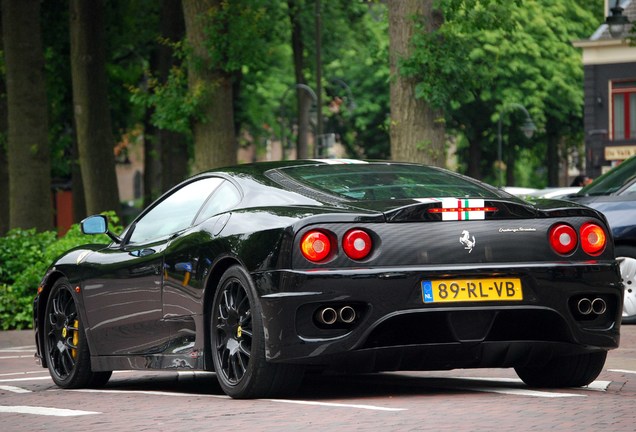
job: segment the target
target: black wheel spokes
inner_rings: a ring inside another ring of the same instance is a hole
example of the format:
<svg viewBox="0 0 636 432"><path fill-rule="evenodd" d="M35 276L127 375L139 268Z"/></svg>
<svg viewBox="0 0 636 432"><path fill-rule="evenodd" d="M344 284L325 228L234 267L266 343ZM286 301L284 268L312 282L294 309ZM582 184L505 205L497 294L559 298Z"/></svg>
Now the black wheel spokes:
<svg viewBox="0 0 636 432"><path fill-rule="evenodd" d="M242 379L246 372L249 364L251 354L252 330L251 310L248 296L242 284L236 280L232 280L224 286L221 300L218 306L216 321L217 341L216 349L222 372L230 383L236 384Z"/></svg>
<svg viewBox="0 0 636 432"><path fill-rule="evenodd" d="M73 338L79 330L77 322L77 313L74 301L70 292L66 290L62 289L55 293L51 301L51 309L49 313L47 324L47 336L49 343L49 360L53 369L58 376L62 379L66 378L74 369L76 365L76 358L78 346L73 342Z"/></svg>

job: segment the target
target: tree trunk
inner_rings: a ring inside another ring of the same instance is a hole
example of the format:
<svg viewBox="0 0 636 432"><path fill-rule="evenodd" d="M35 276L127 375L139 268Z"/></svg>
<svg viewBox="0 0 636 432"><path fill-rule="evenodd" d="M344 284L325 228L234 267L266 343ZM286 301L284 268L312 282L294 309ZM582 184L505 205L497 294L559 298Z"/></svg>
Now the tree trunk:
<svg viewBox="0 0 636 432"><path fill-rule="evenodd" d="M121 213L115 169L114 144L107 94L107 79L105 65L105 50L103 20L103 0L70 0L70 11L71 66L74 112L80 164L85 194L86 210L90 214L111 210Z"/></svg>
<svg viewBox="0 0 636 432"><path fill-rule="evenodd" d="M8 119L8 152L9 198L9 228L35 228L39 230L50 230L53 226L50 172L51 168L48 135L47 100L44 71L44 57L41 38L40 17L40 0L26 0L18 1L2 0L2 25L6 74Z"/></svg>
<svg viewBox="0 0 636 432"><path fill-rule="evenodd" d="M302 27L300 19L300 15L301 9L295 0L288 0L288 9L292 32L291 30L294 69L295 75L295 84L308 85L304 75L304 46L302 38ZM296 95L298 118L298 122L296 154L297 159L305 159L310 157L308 138L309 134L309 129L310 112L312 100L306 89L297 85ZM315 107L319 113L319 107Z"/></svg>
<svg viewBox="0 0 636 432"><path fill-rule="evenodd" d="M193 172L199 172L217 167L235 164L237 159L237 145L234 133L232 80L230 75L223 71L218 66L210 64L211 59L206 47L207 40L206 31L207 20L210 10L221 7L222 0L190 0L182 2L185 21L187 40L192 51L188 69L188 84L190 92L198 94L201 99L199 104L201 119L195 120L193 129L194 135L194 155Z"/></svg>
<svg viewBox="0 0 636 432"><path fill-rule="evenodd" d="M186 138L183 134L166 130L161 129L157 131L157 141L160 151L161 181L160 188L162 193L166 191L177 183L185 179L188 173L188 150ZM183 39L185 32L185 26L182 8L181 0L163 0L161 11L161 32L163 37L175 42ZM161 44L158 53L158 70L161 82L166 82L171 69L177 61L173 54L173 49L165 44Z"/></svg>
<svg viewBox="0 0 636 432"><path fill-rule="evenodd" d="M442 21L441 15L433 10L434 0L388 0L389 22L389 43L391 83L390 88L390 102L391 120L390 124L391 158L395 160L418 162L440 166L445 166L445 129L442 111L431 108L424 100L415 98L416 79L401 76L398 63L411 55L410 41L416 29L416 20L422 23L426 31L431 31L440 26Z"/></svg>
<svg viewBox="0 0 636 432"><path fill-rule="evenodd" d="M71 176L72 188L73 210L73 220L76 222L83 220L87 215L85 195L84 190L84 186L81 173L81 168L79 158L79 152L76 134L73 138ZM76 123L73 120L73 126ZM74 129L77 130L75 126Z"/></svg>
<svg viewBox="0 0 636 432"><path fill-rule="evenodd" d="M7 141L8 129L7 112L6 83L5 76L0 73L0 236L4 236L9 229L9 179L7 153ZM3 50L2 41L2 37L0 37L0 50ZM1 19L0 21L0 35L2 35Z"/></svg>

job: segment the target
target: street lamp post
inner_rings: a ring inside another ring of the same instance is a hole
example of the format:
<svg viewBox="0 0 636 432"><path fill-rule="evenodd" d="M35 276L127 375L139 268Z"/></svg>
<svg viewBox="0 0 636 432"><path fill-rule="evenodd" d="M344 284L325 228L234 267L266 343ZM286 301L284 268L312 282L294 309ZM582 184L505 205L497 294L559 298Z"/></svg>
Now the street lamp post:
<svg viewBox="0 0 636 432"><path fill-rule="evenodd" d="M499 115L498 126L498 151L499 173L499 187L503 187L503 161L502 156L503 152L502 143L502 122L504 114L509 111L516 109L523 111L526 117L523 124L520 128L527 138L531 138L536 130L536 126L533 122L528 111L523 105L516 103L505 104Z"/></svg>
<svg viewBox="0 0 636 432"><path fill-rule="evenodd" d="M286 99L289 92L293 89L299 89L305 91L311 98L314 106L317 106L317 96L313 89L309 85L298 83L287 88L283 94L280 101L280 116L281 138L281 142L283 155L283 159L285 159L286 138L285 133L285 117L284 103ZM316 135L314 132L314 141L316 141Z"/></svg>

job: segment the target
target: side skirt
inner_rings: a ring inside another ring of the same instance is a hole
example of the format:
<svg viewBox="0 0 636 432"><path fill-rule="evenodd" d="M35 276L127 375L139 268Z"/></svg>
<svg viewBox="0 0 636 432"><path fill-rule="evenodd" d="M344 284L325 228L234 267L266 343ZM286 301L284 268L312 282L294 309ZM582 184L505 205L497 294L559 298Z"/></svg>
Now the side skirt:
<svg viewBox="0 0 636 432"><path fill-rule="evenodd" d="M212 364L206 361L202 352L193 351L185 355L181 354L168 354L129 356L91 356L91 367L93 371L133 370L187 370L206 371L206 363Z"/></svg>

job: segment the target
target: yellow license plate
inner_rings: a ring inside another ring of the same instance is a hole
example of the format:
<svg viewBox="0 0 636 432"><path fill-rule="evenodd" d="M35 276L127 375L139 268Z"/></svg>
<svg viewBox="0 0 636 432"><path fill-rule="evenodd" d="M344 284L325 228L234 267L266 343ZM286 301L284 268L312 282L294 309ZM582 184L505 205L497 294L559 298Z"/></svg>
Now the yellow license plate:
<svg viewBox="0 0 636 432"><path fill-rule="evenodd" d="M421 282L422 291L422 295L424 303L462 302L487 301L517 301L523 299L521 283L520 279L516 278L492 278L490 279L462 279L440 280L425 280Z"/></svg>

